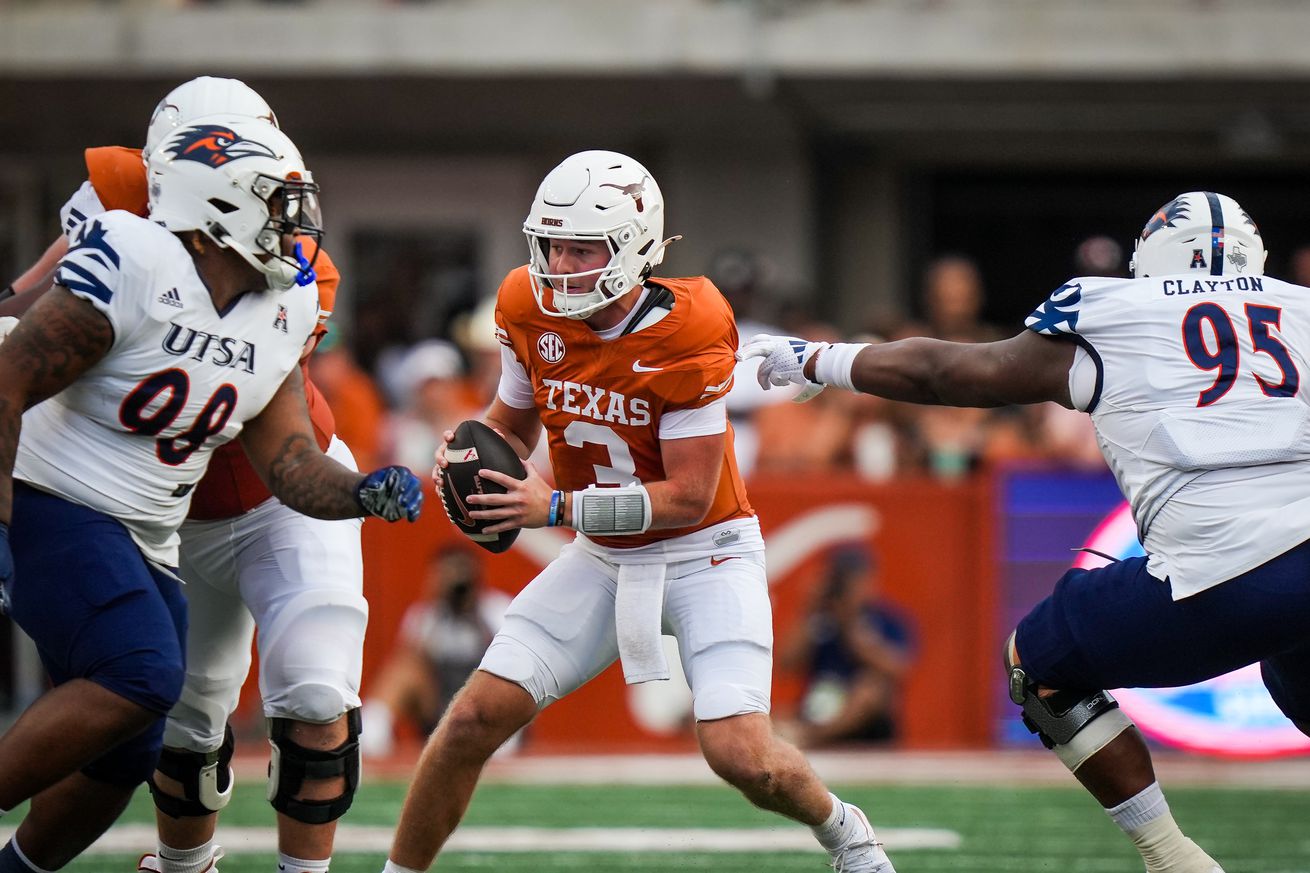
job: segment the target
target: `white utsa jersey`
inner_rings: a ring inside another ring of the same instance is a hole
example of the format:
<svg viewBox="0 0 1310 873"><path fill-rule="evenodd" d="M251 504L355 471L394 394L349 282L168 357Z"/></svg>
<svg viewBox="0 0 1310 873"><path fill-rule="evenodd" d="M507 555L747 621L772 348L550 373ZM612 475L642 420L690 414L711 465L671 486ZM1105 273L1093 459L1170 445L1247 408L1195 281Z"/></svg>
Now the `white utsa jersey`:
<svg viewBox="0 0 1310 873"><path fill-rule="evenodd" d="M1170 580L1175 600L1202 591L1254 568L1310 538L1310 398L1303 380L1310 380L1310 289L1262 276L1204 276L1182 275L1136 279L1077 278L1063 285L1025 321L1028 328L1044 335L1072 337L1079 346L1069 378L1074 404L1091 415L1102 452L1130 504L1153 577Z"/></svg>
<svg viewBox="0 0 1310 873"><path fill-rule="evenodd" d="M62 232L71 244L83 222L106 211L95 188L90 180L86 180L61 208L60 212Z"/></svg>
<svg viewBox="0 0 1310 873"><path fill-rule="evenodd" d="M312 288L294 288L286 293L252 292L242 296L220 314L180 240L162 227L123 211L111 211L83 223L56 272L55 282L92 304L110 320L114 336L109 352L70 387L25 412L14 472L16 478L121 520L149 559L171 566L177 566L177 530L186 515L192 489L201 478L213 449L235 437L246 420L259 413L295 366L317 319L317 297Z"/></svg>

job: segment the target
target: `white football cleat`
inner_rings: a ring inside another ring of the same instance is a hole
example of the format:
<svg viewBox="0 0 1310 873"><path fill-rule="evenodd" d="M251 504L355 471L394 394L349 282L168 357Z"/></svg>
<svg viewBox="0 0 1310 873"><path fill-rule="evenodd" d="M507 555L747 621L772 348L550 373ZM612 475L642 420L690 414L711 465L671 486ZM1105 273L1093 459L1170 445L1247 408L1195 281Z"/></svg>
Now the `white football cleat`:
<svg viewBox="0 0 1310 873"><path fill-rule="evenodd" d="M155 853L145 853L140 857L136 870L140 873L162 873L163 868L159 859ZM225 855L221 846L214 846L210 860L200 871L200 873L218 873L216 864Z"/></svg>
<svg viewBox="0 0 1310 873"><path fill-rule="evenodd" d="M833 853L831 867L838 873L895 873L894 868L882 848L882 843L877 840L872 827L862 810L852 804L844 803L847 813L853 816L858 824L855 834L848 843Z"/></svg>

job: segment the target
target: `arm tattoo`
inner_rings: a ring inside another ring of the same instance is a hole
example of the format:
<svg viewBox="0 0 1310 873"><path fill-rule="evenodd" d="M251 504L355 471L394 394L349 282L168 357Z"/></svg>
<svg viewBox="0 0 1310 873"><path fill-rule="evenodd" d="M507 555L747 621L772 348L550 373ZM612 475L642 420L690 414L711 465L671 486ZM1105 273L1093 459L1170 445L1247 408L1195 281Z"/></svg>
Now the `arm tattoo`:
<svg viewBox="0 0 1310 873"><path fill-rule="evenodd" d="M307 516L328 519L353 518L364 514L355 494L355 489L362 477L323 454L312 436L301 433L294 433L286 437L279 447L268 468L270 488L284 504Z"/></svg>
<svg viewBox="0 0 1310 873"><path fill-rule="evenodd" d="M107 354L114 338L113 329L108 319L89 303L58 286L41 297L2 345L6 361L24 375L27 386L25 409L65 389Z"/></svg>
<svg viewBox="0 0 1310 873"><path fill-rule="evenodd" d="M5 473L0 478L0 522L7 523L11 522L12 494L12 472L21 423L21 411L16 404L6 397L0 396L0 469Z"/></svg>
<svg viewBox="0 0 1310 873"><path fill-rule="evenodd" d="M57 286L41 297L0 347L0 521L9 521L12 502L12 473L21 427L21 418L24 410L62 391L105 356L113 342L113 329L108 319L87 302Z"/></svg>

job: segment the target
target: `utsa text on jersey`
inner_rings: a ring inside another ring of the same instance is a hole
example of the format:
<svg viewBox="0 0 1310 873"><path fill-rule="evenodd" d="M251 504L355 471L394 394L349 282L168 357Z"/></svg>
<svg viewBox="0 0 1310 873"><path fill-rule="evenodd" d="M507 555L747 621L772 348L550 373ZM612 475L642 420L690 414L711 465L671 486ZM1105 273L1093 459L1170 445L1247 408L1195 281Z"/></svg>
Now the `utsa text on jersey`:
<svg viewBox="0 0 1310 873"><path fill-rule="evenodd" d="M208 332L171 323L169 331L161 344L164 351L173 356L190 356L193 360L202 361L208 355L211 363L217 366L241 369L247 373L254 374L256 348L253 343L235 338L219 336Z"/></svg>

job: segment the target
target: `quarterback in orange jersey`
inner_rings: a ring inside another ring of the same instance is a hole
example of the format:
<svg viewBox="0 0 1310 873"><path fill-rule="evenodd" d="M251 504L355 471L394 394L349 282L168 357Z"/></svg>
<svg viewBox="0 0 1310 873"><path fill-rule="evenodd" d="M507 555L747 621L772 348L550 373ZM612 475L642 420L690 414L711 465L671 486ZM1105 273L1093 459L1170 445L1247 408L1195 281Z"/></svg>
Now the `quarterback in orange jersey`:
<svg viewBox="0 0 1310 873"><path fill-rule="evenodd" d="M531 261L508 275L498 291L497 336L502 346L502 375L496 397L484 416L527 459L545 429L557 491L530 466L523 482L485 469L480 474L507 487L504 495L470 495L473 517L497 522L486 530L570 526L579 534L515 599L482 662L450 707L423 752L398 825L385 873L427 870L461 817L488 756L548 704L569 694L619 659L628 683L670 678L660 635L673 634L692 693L698 739L709 766L756 805L809 825L839 871L894 872L863 812L831 795L798 751L774 735L769 715L773 640L762 536L735 464L724 398L731 384L738 335L730 307L708 279L651 279L664 254L664 201L654 178L635 160L610 151L573 154L543 179L525 225ZM442 447L433 472L438 479L447 465Z"/></svg>
<svg viewBox="0 0 1310 873"><path fill-rule="evenodd" d="M362 591L361 519L323 521L302 516L274 498L251 465L237 440L217 448L192 498L188 519L181 528L180 568L189 610L185 686L164 727L164 750L150 787L158 809L159 846L141 859L140 869L176 873L210 870L222 852L213 842L218 812L230 801L233 740L227 725L251 664L251 643L258 628L259 685L273 751L269 795L278 820L279 870L294 873L327 871L338 818L350 807L359 778L358 742L362 648L368 609ZM106 147L85 150L89 178L61 210L64 234L39 262L14 284L17 304L36 297L50 284L44 277L68 248L68 240L87 219L117 208L145 216L148 208L147 172L142 158L178 126L215 115L255 117L277 124L271 109L259 95L239 80L201 77L178 86L160 102L148 127L145 149ZM348 447L336 437L332 412L303 367L331 315L339 274L329 258L307 237L299 239L302 262L311 261L317 276L319 324L301 359L310 416L320 449L352 470L357 467Z"/></svg>

